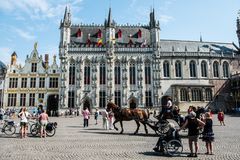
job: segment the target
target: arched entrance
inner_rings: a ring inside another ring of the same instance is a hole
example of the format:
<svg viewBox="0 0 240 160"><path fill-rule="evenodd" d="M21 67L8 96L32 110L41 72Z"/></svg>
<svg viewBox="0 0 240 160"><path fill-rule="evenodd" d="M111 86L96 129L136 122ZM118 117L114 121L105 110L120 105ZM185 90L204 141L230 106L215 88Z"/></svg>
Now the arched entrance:
<svg viewBox="0 0 240 160"><path fill-rule="evenodd" d="M49 95L47 101L47 114L51 116L57 116L58 104L59 95L57 94L53 95Z"/></svg>
<svg viewBox="0 0 240 160"><path fill-rule="evenodd" d="M135 98L131 98L129 102L129 105L130 109L135 109L137 107L137 103Z"/></svg>
<svg viewBox="0 0 240 160"><path fill-rule="evenodd" d="M90 112L91 107L90 109L91 104L90 100L87 98L86 98L83 103L83 109L84 111L87 107Z"/></svg>

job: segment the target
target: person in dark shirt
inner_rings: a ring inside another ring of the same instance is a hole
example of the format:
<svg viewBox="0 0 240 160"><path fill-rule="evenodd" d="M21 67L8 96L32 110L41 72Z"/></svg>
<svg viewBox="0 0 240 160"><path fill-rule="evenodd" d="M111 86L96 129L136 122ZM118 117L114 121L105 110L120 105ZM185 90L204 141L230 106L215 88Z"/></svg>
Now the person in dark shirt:
<svg viewBox="0 0 240 160"><path fill-rule="evenodd" d="M212 143L214 140L214 135L212 125L213 127L213 122L209 112L207 112L206 111L204 120L205 124L203 132L203 136L202 140L206 142L206 146L207 152L204 154L208 154L213 155L212 148Z"/></svg>
<svg viewBox="0 0 240 160"><path fill-rule="evenodd" d="M188 157L197 157L198 147L199 149L198 145L199 129L200 128L204 128L202 127L206 124L204 122L197 118L196 117L196 113L192 111L191 111L188 116L188 118L184 124L179 130L180 131L181 129L188 128L188 135L189 143L190 155L189 153ZM193 155L193 143L194 141L195 148L195 152Z"/></svg>

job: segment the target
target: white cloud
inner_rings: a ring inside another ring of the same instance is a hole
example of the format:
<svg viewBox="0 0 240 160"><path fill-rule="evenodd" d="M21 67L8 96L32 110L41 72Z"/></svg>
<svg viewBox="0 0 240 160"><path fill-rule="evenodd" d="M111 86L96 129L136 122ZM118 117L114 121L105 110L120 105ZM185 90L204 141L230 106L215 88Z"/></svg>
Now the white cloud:
<svg viewBox="0 0 240 160"><path fill-rule="evenodd" d="M45 0L0 0L0 10L2 10L11 14L14 14L17 18L18 19L23 20L23 18L24 18L28 19L26 17L26 15L32 19L38 19L40 20L48 18L54 18L59 16L63 16L63 12L66 5L66 1L64 0L59 0L57 5L56 2L57 1ZM72 2L71 0L72 9L75 10L77 9L78 11L80 8L80 3L84 0L73 0ZM24 15L22 14L26 14L25 17L22 16Z"/></svg>
<svg viewBox="0 0 240 160"><path fill-rule="evenodd" d="M6 65L10 63L10 58L13 51L9 48L7 47L0 47L0 49L1 61Z"/></svg>
<svg viewBox="0 0 240 160"><path fill-rule="evenodd" d="M14 29L17 34L21 37L27 40L31 40L35 39L35 36L31 35L29 32L21 30L22 29L16 28Z"/></svg>
<svg viewBox="0 0 240 160"><path fill-rule="evenodd" d="M160 15L159 20L161 25L162 24L166 24L173 20L174 20L174 18L170 16L166 15Z"/></svg>

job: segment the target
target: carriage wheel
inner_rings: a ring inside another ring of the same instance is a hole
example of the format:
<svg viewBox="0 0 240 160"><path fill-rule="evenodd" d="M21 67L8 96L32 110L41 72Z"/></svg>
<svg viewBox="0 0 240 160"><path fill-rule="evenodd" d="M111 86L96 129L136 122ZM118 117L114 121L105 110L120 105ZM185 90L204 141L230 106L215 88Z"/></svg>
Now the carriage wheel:
<svg viewBox="0 0 240 160"><path fill-rule="evenodd" d="M181 144L180 140L172 139L174 140L170 140L167 144L166 148L167 152L170 156L178 156L182 153L183 149L182 142Z"/></svg>
<svg viewBox="0 0 240 160"><path fill-rule="evenodd" d="M168 122L169 121L158 121L155 125L156 129L155 132L157 135L161 135L167 133L169 129Z"/></svg>

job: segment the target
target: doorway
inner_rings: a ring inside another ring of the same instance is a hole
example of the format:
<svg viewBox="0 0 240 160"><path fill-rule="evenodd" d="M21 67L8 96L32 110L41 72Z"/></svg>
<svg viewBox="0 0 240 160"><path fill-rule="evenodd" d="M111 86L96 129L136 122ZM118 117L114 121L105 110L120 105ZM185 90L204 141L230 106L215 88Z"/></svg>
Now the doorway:
<svg viewBox="0 0 240 160"><path fill-rule="evenodd" d="M58 103L59 95L57 94L53 95L49 95L47 101L47 114L50 116L57 116L58 107Z"/></svg>

